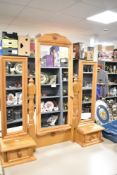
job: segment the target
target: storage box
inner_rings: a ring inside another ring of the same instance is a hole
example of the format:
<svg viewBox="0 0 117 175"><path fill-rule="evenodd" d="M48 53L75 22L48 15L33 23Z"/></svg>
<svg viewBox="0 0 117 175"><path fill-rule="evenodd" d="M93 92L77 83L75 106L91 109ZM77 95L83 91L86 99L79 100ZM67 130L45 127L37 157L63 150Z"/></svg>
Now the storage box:
<svg viewBox="0 0 117 175"><path fill-rule="evenodd" d="M25 56L30 56L30 37L28 36L19 36L18 41L18 55Z"/></svg>
<svg viewBox="0 0 117 175"><path fill-rule="evenodd" d="M7 49L2 49L2 54L5 55L18 55L18 49L12 48L5 48Z"/></svg>
<svg viewBox="0 0 117 175"><path fill-rule="evenodd" d="M2 48L18 48L18 40L12 39L2 39Z"/></svg>
<svg viewBox="0 0 117 175"><path fill-rule="evenodd" d="M8 33L4 31L2 33L2 39L11 39L18 40L18 34L14 32L12 33Z"/></svg>
<svg viewBox="0 0 117 175"><path fill-rule="evenodd" d="M30 56L33 57L35 56L35 43L34 39L31 39L30 42Z"/></svg>
<svg viewBox="0 0 117 175"><path fill-rule="evenodd" d="M0 41L0 55L2 55L2 41Z"/></svg>

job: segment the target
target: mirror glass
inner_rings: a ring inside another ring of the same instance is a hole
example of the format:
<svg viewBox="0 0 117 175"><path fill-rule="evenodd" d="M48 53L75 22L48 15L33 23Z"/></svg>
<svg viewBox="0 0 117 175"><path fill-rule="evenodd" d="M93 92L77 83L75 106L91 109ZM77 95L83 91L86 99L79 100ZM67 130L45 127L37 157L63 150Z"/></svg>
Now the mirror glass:
<svg viewBox="0 0 117 175"><path fill-rule="evenodd" d="M68 122L68 116L67 118L68 112L68 63L68 51L69 51L67 47L52 46L45 45L41 45L41 56L40 60L41 64L41 75L40 79L41 83L41 110L40 108L41 114L41 126L42 128L49 127L53 127L59 125L67 124Z"/></svg>
<svg viewBox="0 0 117 175"><path fill-rule="evenodd" d="M92 80L93 76L93 66L91 65L83 65L83 80L82 84L83 82L82 87L82 113L81 118L82 120L86 120L91 118L91 111L92 101L91 99L93 94L92 93L92 82L93 78Z"/></svg>
<svg viewBox="0 0 117 175"><path fill-rule="evenodd" d="M6 118L7 124L6 122L7 128L7 133L12 132L21 131L23 130L22 121L22 63L20 62L6 62L6 67L5 71L6 73L6 77L5 81L6 85Z"/></svg>

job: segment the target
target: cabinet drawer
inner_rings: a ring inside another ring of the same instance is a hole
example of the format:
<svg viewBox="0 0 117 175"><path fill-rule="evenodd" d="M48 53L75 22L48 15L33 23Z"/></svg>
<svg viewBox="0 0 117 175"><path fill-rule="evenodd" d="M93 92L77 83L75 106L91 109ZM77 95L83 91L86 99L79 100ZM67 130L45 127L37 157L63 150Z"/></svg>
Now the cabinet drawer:
<svg viewBox="0 0 117 175"><path fill-rule="evenodd" d="M19 159L26 158L30 156L31 148L24 148L26 149L21 149L8 152L7 153L8 162L14 161Z"/></svg>
<svg viewBox="0 0 117 175"><path fill-rule="evenodd" d="M93 133L85 135L85 141L86 143L95 141L99 139L99 134L100 133L96 132L94 133Z"/></svg>

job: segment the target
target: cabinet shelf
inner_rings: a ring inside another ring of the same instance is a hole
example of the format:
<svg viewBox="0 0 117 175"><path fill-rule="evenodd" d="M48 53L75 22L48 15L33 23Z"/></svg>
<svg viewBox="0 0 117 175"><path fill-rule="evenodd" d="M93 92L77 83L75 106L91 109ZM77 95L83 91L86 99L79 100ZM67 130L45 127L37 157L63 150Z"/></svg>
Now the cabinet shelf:
<svg viewBox="0 0 117 175"><path fill-rule="evenodd" d="M117 86L117 83L110 83L107 85L112 86Z"/></svg>
<svg viewBox="0 0 117 175"><path fill-rule="evenodd" d="M83 101L82 104L91 104L91 101L86 101L88 102Z"/></svg>
<svg viewBox="0 0 117 175"><path fill-rule="evenodd" d="M54 84L56 85L48 84L41 84L41 86L48 86L53 87L60 86L60 84Z"/></svg>
<svg viewBox="0 0 117 175"><path fill-rule="evenodd" d="M63 98L68 98L68 96L63 96Z"/></svg>
<svg viewBox="0 0 117 175"><path fill-rule="evenodd" d="M83 87L82 90L92 90L92 87Z"/></svg>
<svg viewBox="0 0 117 175"><path fill-rule="evenodd" d="M108 73L108 75L117 75L117 73L113 73L115 72L111 73Z"/></svg>
<svg viewBox="0 0 117 175"><path fill-rule="evenodd" d="M68 110L63 110L64 113L68 112Z"/></svg>
<svg viewBox="0 0 117 175"><path fill-rule="evenodd" d="M50 112L41 112L42 115L48 114L59 113L61 112L59 111L52 111Z"/></svg>
<svg viewBox="0 0 117 175"><path fill-rule="evenodd" d="M22 122L22 119L15 119L17 120L7 121L7 124L13 124L17 123Z"/></svg>
<svg viewBox="0 0 117 175"><path fill-rule="evenodd" d="M17 104L15 105L7 105L7 108L14 107L21 107L23 105L21 104Z"/></svg>
<svg viewBox="0 0 117 175"><path fill-rule="evenodd" d="M60 98L60 96L42 96L41 99L45 99L56 98Z"/></svg>
<svg viewBox="0 0 117 175"><path fill-rule="evenodd" d="M83 74L93 74L93 72L83 72Z"/></svg>
<svg viewBox="0 0 117 175"><path fill-rule="evenodd" d="M104 97L107 98L117 98L117 96L106 96L108 97Z"/></svg>
<svg viewBox="0 0 117 175"><path fill-rule="evenodd" d="M68 67L60 67L63 69L68 69Z"/></svg>
<svg viewBox="0 0 117 175"><path fill-rule="evenodd" d="M22 90L22 88L6 88L7 91L15 91Z"/></svg>
<svg viewBox="0 0 117 175"><path fill-rule="evenodd" d="M23 75L21 74L6 74L7 77L21 77Z"/></svg>
<svg viewBox="0 0 117 175"><path fill-rule="evenodd" d="M50 69L59 69L61 67L41 67L41 69L47 69L45 70Z"/></svg>
<svg viewBox="0 0 117 175"><path fill-rule="evenodd" d="M69 81L67 80L62 80L64 82L62 83L67 82Z"/></svg>

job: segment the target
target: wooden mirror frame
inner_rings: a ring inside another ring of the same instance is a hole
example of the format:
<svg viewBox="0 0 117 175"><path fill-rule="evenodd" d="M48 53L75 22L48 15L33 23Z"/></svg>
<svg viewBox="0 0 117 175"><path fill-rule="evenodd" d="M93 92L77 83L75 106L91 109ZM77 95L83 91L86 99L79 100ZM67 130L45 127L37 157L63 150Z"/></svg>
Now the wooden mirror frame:
<svg viewBox="0 0 117 175"><path fill-rule="evenodd" d="M63 129L67 128L71 128L71 124L73 113L73 80L72 76L73 72L73 66L72 64L73 60L72 56L73 48L72 44L68 39L63 36L56 33L51 33L53 34L47 34L37 37L35 42L36 44L35 58L36 58L35 64L36 74L36 131L37 135L40 135L41 131L43 134L44 132L46 133L54 131L60 131ZM68 119L67 124L59 125L54 127L41 129L41 110L40 106L41 98L41 85L40 76L41 72L40 70L41 66L40 56L41 58L40 49L41 45L55 46L66 47L68 48L68 55L69 61L68 66L69 70L68 73L69 71L68 92Z"/></svg>

